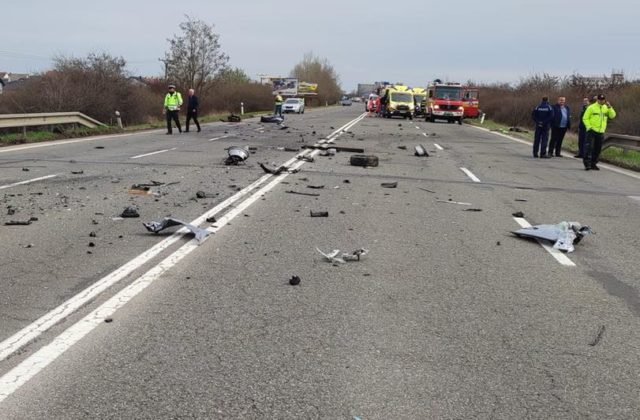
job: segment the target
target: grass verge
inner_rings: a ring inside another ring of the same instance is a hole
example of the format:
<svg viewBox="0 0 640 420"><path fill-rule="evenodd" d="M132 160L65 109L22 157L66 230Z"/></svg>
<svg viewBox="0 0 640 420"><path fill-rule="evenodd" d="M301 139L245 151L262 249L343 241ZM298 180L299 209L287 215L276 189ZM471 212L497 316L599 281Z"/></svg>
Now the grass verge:
<svg viewBox="0 0 640 420"><path fill-rule="evenodd" d="M601 161L605 162L628 169L636 171L640 171L640 152L632 151L628 151L615 147L609 147L602 152L601 157ZM529 129L527 133L519 132L509 131L509 126L485 119L484 124L480 124L479 120L465 120L468 124L488 129L492 131L498 132L529 141L533 143L534 135L534 131ZM567 133L563 142L563 150L576 154L578 150L578 136L574 132Z"/></svg>

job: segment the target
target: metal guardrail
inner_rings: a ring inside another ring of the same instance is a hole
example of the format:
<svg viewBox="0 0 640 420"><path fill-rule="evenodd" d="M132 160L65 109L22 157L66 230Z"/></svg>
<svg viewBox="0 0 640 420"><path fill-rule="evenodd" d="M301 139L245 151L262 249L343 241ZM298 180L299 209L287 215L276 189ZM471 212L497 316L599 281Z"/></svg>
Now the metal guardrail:
<svg viewBox="0 0 640 420"><path fill-rule="evenodd" d="M640 152L640 137L636 136L625 135L617 134L606 134L602 146L603 150L609 147L616 147L620 148L624 150L632 150Z"/></svg>
<svg viewBox="0 0 640 420"><path fill-rule="evenodd" d="M106 125L98 121L79 112L59 112L55 113L42 113L20 114L0 114L0 128L23 128L36 126L70 124L79 124L90 128L94 128Z"/></svg>

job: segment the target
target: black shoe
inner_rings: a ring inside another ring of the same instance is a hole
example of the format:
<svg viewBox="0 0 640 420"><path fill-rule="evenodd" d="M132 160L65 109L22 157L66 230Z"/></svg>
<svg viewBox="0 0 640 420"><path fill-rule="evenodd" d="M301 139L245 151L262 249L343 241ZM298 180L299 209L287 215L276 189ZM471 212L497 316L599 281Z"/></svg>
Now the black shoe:
<svg viewBox="0 0 640 420"><path fill-rule="evenodd" d="M541 155L540 158L543 159L548 159L552 157L548 155L547 155Z"/></svg>
<svg viewBox="0 0 640 420"><path fill-rule="evenodd" d="M589 165L586 165L585 163L584 167L586 171L587 169L587 171L592 169L593 168Z"/></svg>
<svg viewBox="0 0 640 420"><path fill-rule="evenodd" d="M593 164L590 169L594 170L599 171L600 169L597 165Z"/></svg>
<svg viewBox="0 0 640 420"><path fill-rule="evenodd" d="M578 158L582 159L583 157L582 155L578 154L574 155L574 158Z"/></svg>
<svg viewBox="0 0 640 420"><path fill-rule="evenodd" d="M188 133L189 133L189 130L186 130L183 132Z"/></svg>
<svg viewBox="0 0 640 420"><path fill-rule="evenodd" d="M174 133L170 132L167 132L166 135L171 135Z"/></svg>
<svg viewBox="0 0 640 420"><path fill-rule="evenodd" d="M198 129L197 131L198 133L201 132L201 129Z"/></svg>
<svg viewBox="0 0 640 420"><path fill-rule="evenodd" d="M539 157L538 154L534 154L533 156L534 158L538 158Z"/></svg>
<svg viewBox="0 0 640 420"><path fill-rule="evenodd" d="M558 157L562 157L562 155L561 154L557 154L554 156Z"/></svg>

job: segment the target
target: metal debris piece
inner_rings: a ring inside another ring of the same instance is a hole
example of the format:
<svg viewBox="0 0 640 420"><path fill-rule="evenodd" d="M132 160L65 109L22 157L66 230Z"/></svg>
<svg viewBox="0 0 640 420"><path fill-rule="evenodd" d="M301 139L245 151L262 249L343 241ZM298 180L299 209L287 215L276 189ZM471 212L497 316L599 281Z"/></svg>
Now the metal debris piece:
<svg viewBox="0 0 640 420"><path fill-rule="evenodd" d="M512 216L515 217L520 218L524 218L525 216L523 212L521 211L516 212L512 213Z"/></svg>
<svg viewBox="0 0 640 420"><path fill-rule="evenodd" d="M397 188L398 183L396 182L389 182L387 183L381 183L381 187L386 188Z"/></svg>
<svg viewBox="0 0 640 420"><path fill-rule="evenodd" d="M202 199L207 198L207 194L203 191L197 191L196 194L196 198Z"/></svg>
<svg viewBox="0 0 640 420"><path fill-rule="evenodd" d="M30 169L25 167L23 167L22 170L23 171L27 172L31 170Z"/></svg>
<svg viewBox="0 0 640 420"><path fill-rule="evenodd" d="M265 123L277 123L279 124L283 122L284 120L283 118L275 115L271 115L267 116L261 116L260 122Z"/></svg>
<svg viewBox="0 0 640 420"><path fill-rule="evenodd" d="M465 209L462 211L477 212L482 212L483 210L479 208L467 208L469 209Z"/></svg>
<svg viewBox="0 0 640 420"><path fill-rule="evenodd" d="M294 194L307 196L318 197L321 195L317 193L310 193L300 192L292 190L286 190L285 192L290 194Z"/></svg>
<svg viewBox="0 0 640 420"><path fill-rule="evenodd" d="M403 145L399 146L398 145L398 149L405 150L407 150L407 146Z"/></svg>
<svg viewBox="0 0 640 420"><path fill-rule="evenodd" d="M316 189L324 189L325 186L323 185L307 185L307 188Z"/></svg>
<svg viewBox="0 0 640 420"><path fill-rule="evenodd" d="M84 171L82 170L78 170L76 171L71 171L71 174L76 174L76 175L80 174L84 174Z"/></svg>
<svg viewBox="0 0 640 420"><path fill-rule="evenodd" d="M299 285L301 280L299 276L293 275L289 281L289 284L293 286L298 285Z"/></svg>
<svg viewBox="0 0 640 420"><path fill-rule="evenodd" d="M323 149L323 151L319 154L322 156L335 156L337 152L336 148L331 148L327 149Z"/></svg>
<svg viewBox="0 0 640 420"><path fill-rule="evenodd" d="M203 229L185 222L171 217L167 217L160 222L156 222L154 221L146 223L143 223L144 227L150 232L157 233L167 228L175 226L184 226L195 235L195 237L198 242L202 242L205 238L211 234L211 232L205 229Z"/></svg>
<svg viewBox="0 0 640 420"><path fill-rule="evenodd" d="M120 216L120 217L125 218L136 218L140 217L140 215L137 208L133 206L128 206L128 207L124 209Z"/></svg>
<svg viewBox="0 0 640 420"><path fill-rule="evenodd" d="M213 216L209 216L211 217L206 218L206 222L209 223L216 223L217 221L217 219Z"/></svg>
<svg viewBox="0 0 640 420"><path fill-rule="evenodd" d="M448 200L435 200L438 202L444 203L461 205L470 206L473 204L465 202L460 202Z"/></svg>
<svg viewBox="0 0 640 420"><path fill-rule="evenodd" d="M9 226L24 226L29 225L33 222L30 220L21 221L17 220L12 220L5 222L4 225Z"/></svg>
<svg viewBox="0 0 640 420"><path fill-rule="evenodd" d="M237 165L241 162L243 162L248 159L250 154L248 148L236 146L232 146L227 149L228 155L227 159L225 161L225 165Z"/></svg>
<svg viewBox="0 0 640 420"><path fill-rule="evenodd" d="M594 233L589 226L583 226L577 222L568 222L564 221L555 225L538 225L517 230L512 232L519 237L532 238L554 242L553 248L570 253L575 250L574 245L578 244L584 236Z"/></svg>
<svg viewBox="0 0 640 420"><path fill-rule="evenodd" d="M298 160L302 160L306 162L312 163L315 160L314 157L306 155L301 155L296 157Z"/></svg>
<svg viewBox="0 0 640 420"><path fill-rule="evenodd" d="M310 217L328 217L329 215L328 211L314 211L310 210Z"/></svg>
<svg viewBox="0 0 640 420"><path fill-rule="evenodd" d="M357 154L359 155L354 155L350 156L350 165L354 166L369 167L377 167L379 163L378 157L374 155L361 155Z"/></svg>
<svg viewBox="0 0 640 420"><path fill-rule="evenodd" d="M237 115L233 114L231 114L227 117L227 121L230 122L241 122L241 117Z"/></svg>
<svg viewBox="0 0 640 420"><path fill-rule="evenodd" d="M429 157L429 155L426 149L423 145L419 145L415 146L415 151L414 155L416 156L423 157Z"/></svg>
<svg viewBox="0 0 640 420"><path fill-rule="evenodd" d="M325 253L318 248L315 249L321 254L322 254L326 261L334 264L334 265L347 263L345 262L350 261L360 261L360 257L367 255L369 251L367 249L361 248L357 249L351 253L344 253L340 254L340 250L336 249L328 253Z"/></svg>
<svg viewBox="0 0 640 420"><path fill-rule="evenodd" d="M298 169L291 169L286 166L283 165L277 168L278 169L273 169L268 167L262 163L259 163L260 167L267 173L275 175L279 175L285 171L292 174L301 171Z"/></svg>

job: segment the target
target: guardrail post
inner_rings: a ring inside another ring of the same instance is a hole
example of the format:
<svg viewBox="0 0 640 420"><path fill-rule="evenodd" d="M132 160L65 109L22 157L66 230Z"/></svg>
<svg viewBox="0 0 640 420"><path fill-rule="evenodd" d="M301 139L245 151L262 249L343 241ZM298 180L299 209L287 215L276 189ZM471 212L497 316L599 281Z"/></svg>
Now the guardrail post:
<svg viewBox="0 0 640 420"><path fill-rule="evenodd" d="M242 101L240 104L240 114L243 115L244 115L244 104Z"/></svg>
<svg viewBox="0 0 640 420"><path fill-rule="evenodd" d="M120 112L116 110L115 113L117 124L120 129L123 129L123 126L121 118Z"/></svg>

